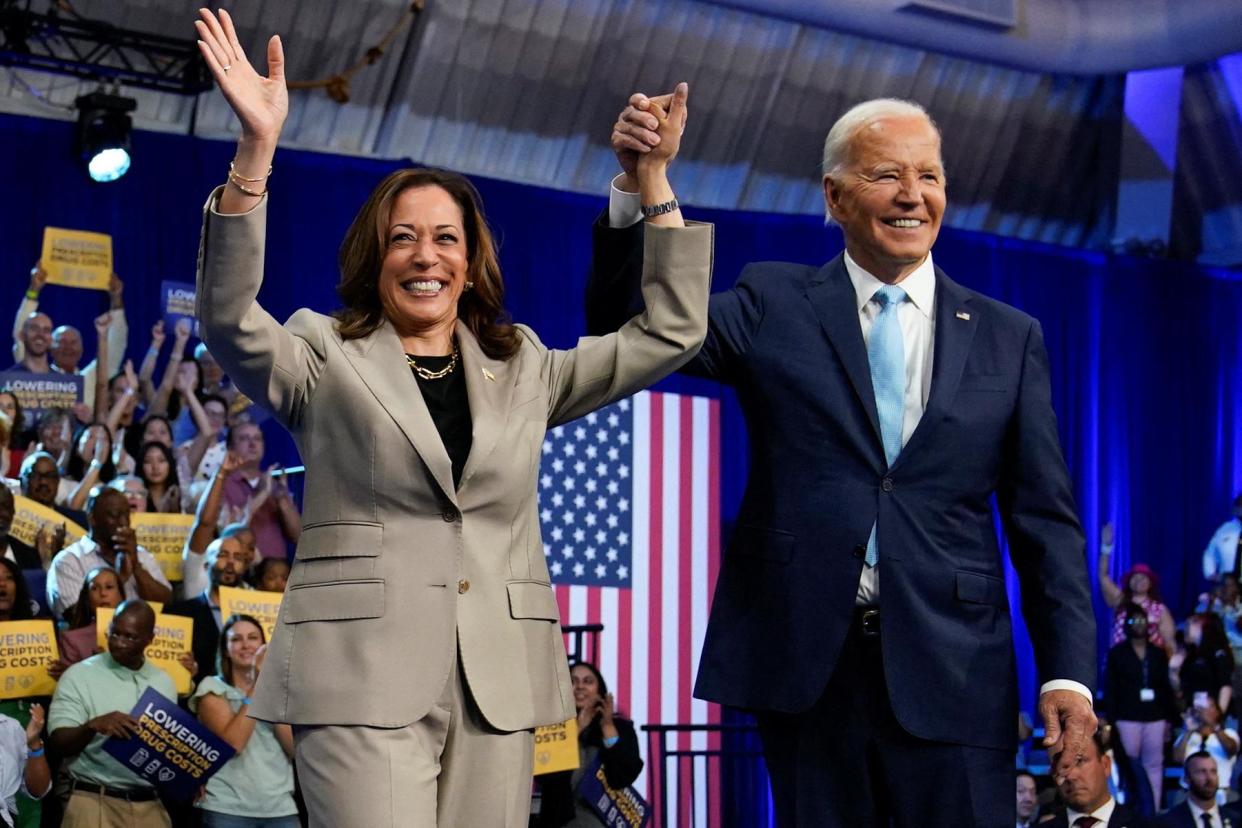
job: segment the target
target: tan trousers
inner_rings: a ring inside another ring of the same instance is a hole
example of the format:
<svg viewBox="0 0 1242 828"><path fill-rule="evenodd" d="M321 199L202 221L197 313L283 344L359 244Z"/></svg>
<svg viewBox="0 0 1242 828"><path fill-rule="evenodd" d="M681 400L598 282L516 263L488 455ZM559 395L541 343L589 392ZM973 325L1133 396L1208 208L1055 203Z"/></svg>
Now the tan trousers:
<svg viewBox="0 0 1242 828"><path fill-rule="evenodd" d="M404 728L380 728L361 726L295 726L296 766L313 828L361 826L373 828L524 828L528 825L532 782L533 740L531 731L507 732L495 730L484 721L456 665L439 699L424 718Z"/></svg>
<svg viewBox="0 0 1242 828"><path fill-rule="evenodd" d="M88 793L84 791L74 791L68 801L60 828L170 828L171 824L169 816L160 801L131 802L97 793Z"/></svg>

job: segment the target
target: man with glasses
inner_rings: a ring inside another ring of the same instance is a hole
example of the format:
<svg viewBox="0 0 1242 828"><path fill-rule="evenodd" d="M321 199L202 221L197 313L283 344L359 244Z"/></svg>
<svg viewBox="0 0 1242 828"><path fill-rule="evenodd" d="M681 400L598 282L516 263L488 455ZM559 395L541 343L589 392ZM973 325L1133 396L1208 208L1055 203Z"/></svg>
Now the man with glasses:
<svg viewBox="0 0 1242 828"><path fill-rule="evenodd" d="M47 599L54 616L59 619L68 614L77 600L85 575L92 569L102 566L116 570L127 598L167 603L172 597L171 586L154 556L137 544L135 532L130 526L130 506L124 494L113 489L96 489L88 503L90 533L64 549L53 559L47 582Z"/></svg>
<svg viewBox="0 0 1242 828"><path fill-rule="evenodd" d="M128 600L118 606L108 630L108 650L69 667L59 681L48 716L49 743L55 752L64 757L70 780L70 795L62 824L66 828L168 828L171 820L150 783L135 774L102 749L106 738L131 739L137 731L137 722L129 713L149 686L171 701L176 701L175 685L166 672L145 659L144 652L154 637L155 614L144 601Z"/></svg>

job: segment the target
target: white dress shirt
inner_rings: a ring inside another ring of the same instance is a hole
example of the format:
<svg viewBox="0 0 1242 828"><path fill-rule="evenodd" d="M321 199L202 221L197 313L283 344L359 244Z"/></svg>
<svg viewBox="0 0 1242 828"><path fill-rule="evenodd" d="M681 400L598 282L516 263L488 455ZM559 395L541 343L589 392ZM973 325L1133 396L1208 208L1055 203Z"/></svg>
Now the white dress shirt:
<svg viewBox="0 0 1242 828"><path fill-rule="evenodd" d="M899 283L910 299L897 307L898 319L902 333L906 372L906 382L901 444L903 448L917 427L926 408L931 386L934 352L936 278L930 251L925 260ZM873 324L881 308L872 298L885 283L859 266L847 252L844 257L847 272L853 286L864 343L868 342ZM618 175L611 183L609 205L609 226L624 229L642 220L640 195L617 188ZM881 547L877 566L863 568L856 599L858 605L879 603L880 573L884 553ZM1086 686L1076 681L1059 679L1043 683L1040 693L1058 689L1072 689L1092 701L1092 695Z"/></svg>
<svg viewBox="0 0 1242 828"><path fill-rule="evenodd" d="M88 535L61 550L53 559L47 577L47 602L57 620L63 618L65 610L76 603L86 575L96 567L113 568L99 553L98 544ZM157 581L166 587L172 588L157 559L143 547L138 546L136 565L140 565ZM139 598L136 576L132 574L122 586L126 599Z"/></svg>
<svg viewBox="0 0 1242 828"><path fill-rule="evenodd" d="M1213 535L1203 555L1203 574L1206 579L1215 580L1220 574L1229 573L1234 569L1240 534L1242 534L1242 519L1235 517L1221 525Z"/></svg>
<svg viewBox="0 0 1242 828"><path fill-rule="evenodd" d="M1187 801L1191 812L1195 828L1204 828L1204 823L1202 817L1205 813L1209 815L1212 828L1223 828L1219 806L1214 803L1210 809L1206 811L1189 799Z"/></svg>
<svg viewBox="0 0 1242 828"><path fill-rule="evenodd" d="M16 796L19 791L35 799L40 799L48 791L32 792L27 789L25 782L25 770L28 757L28 749L25 728L13 718L0 713L0 797L3 801L0 811L0 824L12 826L16 812Z"/></svg>
<svg viewBox="0 0 1242 828"><path fill-rule="evenodd" d="M1111 796L1102 806L1088 813L1080 812L1071 808L1067 808L1067 823L1070 828L1075 828L1075 822L1079 817L1086 816L1094 817L1098 821L1095 825L1095 828L1106 828L1116 806L1116 802Z"/></svg>

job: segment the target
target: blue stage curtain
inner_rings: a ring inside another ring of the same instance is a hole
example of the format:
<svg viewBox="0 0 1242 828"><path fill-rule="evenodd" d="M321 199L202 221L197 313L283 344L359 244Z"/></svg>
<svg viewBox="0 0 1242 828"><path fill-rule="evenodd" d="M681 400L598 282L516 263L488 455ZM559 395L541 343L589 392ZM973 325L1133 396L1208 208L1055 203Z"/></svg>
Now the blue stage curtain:
<svg viewBox="0 0 1242 828"><path fill-rule="evenodd" d="M1228 517L1230 499L1242 486L1242 393L1238 385L1242 354L1242 282L1238 273L1167 262L1138 260L945 229L935 249L935 261L959 282L1024 309L1042 322L1052 364L1053 399L1087 537L1093 583L1100 525L1109 519L1117 523L1116 577L1130 562L1145 561L1160 572L1165 598L1179 617L1190 610L1202 585L1200 556L1213 529ZM9 324L48 225L112 233L116 268L125 280L131 354L140 358L149 342L149 327L159 316L157 289L160 280L193 280L203 201L223 179L233 145L168 134L135 132L132 170L116 184L93 185L73 157L73 124L12 116L0 116L0 156L10 159L0 211L0 323ZM585 328L581 301L590 251L590 225L604 205L608 181L599 181L599 197L476 178L497 235L507 284L507 303L515 319L530 323L551 346L570 347ZM376 181L404 163L281 150L272 176L266 281L259 299L278 319L305 305L326 312L335 308L336 252L344 231ZM715 289L728 288L746 262L765 258L820 263L841 250L841 235L818 218L688 209L688 217L716 223ZM728 527L737 511L748 467L744 423L733 395L711 383L673 376L661 389L723 398L722 517ZM107 306L104 294L49 288L43 305L57 323L74 323L87 333L87 353L93 353L91 318ZM1022 706L1032 710L1037 687L1024 626L1017 620ZM1110 614L1097 597L1102 660ZM288 440L272 450L292 462Z"/></svg>

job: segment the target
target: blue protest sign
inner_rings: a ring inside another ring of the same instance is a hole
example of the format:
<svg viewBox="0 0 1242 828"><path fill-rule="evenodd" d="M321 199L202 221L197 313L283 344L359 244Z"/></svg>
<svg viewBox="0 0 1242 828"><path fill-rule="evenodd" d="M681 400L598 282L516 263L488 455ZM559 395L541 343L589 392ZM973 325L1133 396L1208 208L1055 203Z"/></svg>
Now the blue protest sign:
<svg viewBox="0 0 1242 828"><path fill-rule="evenodd" d="M138 735L124 740L113 738L106 739L102 748L134 773L148 781L174 799L185 800L193 798L201 786L233 756L235 751L192 716L152 688L148 688L130 714L138 721Z"/></svg>
<svg viewBox="0 0 1242 828"><path fill-rule="evenodd" d="M194 317L195 307L196 285L192 283L186 283L166 280L161 282L161 303L164 315L165 333L171 336L175 330L177 322L184 318L189 320L192 326L192 333L197 336L197 324Z"/></svg>
<svg viewBox="0 0 1242 828"><path fill-rule="evenodd" d="M81 376L55 372L37 374L20 371L0 371L0 390L12 392L20 402L24 417L24 423L27 428L33 428L45 411L54 408L68 409L83 400L84 380Z"/></svg>
<svg viewBox="0 0 1242 828"><path fill-rule="evenodd" d="M601 759L597 758L587 770L578 785L577 792L582 801L586 801L607 828L645 828L650 819L650 808L641 795L631 785L621 789L612 789L607 782Z"/></svg>

